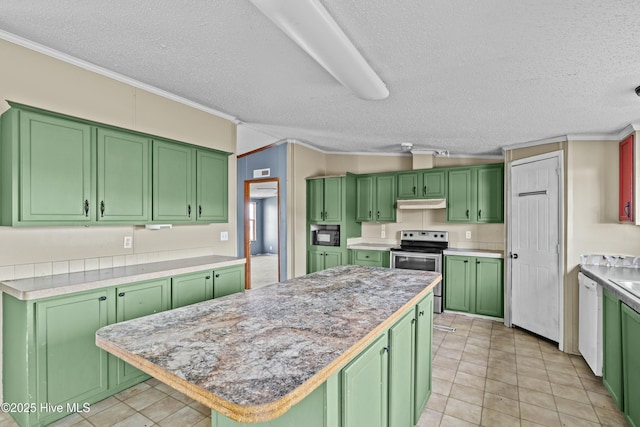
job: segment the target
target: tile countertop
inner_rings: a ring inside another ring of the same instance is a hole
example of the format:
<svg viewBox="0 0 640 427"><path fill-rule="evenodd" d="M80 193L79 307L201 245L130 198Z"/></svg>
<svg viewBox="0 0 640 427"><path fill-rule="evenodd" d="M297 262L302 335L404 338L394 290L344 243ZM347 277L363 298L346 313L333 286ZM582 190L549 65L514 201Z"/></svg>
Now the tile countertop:
<svg viewBox="0 0 640 427"><path fill-rule="evenodd" d="M472 256L484 257L489 258L504 258L504 252L496 250L472 249L454 248L450 247L442 252L445 255Z"/></svg>
<svg viewBox="0 0 640 427"><path fill-rule="evenodd" d="M208 256L182 259L153 263L140 264L131 266L110 268L73 273L45 276L0 282L0 291L11 295L20 300L31 300L40 298L57 296L82 291L97 289L135 282L149 280L182 274L235 265L245 264L245 258L212 255Z"/></svg>
<svg viewBox="0 0 640 427"><path fill-rule="evenodd" d="M636 281L640 281L640 269L621 267L612 267L585 265L581 265L580 270L582 273L594 280L605 289L612 293L624 303L638 312L640 312L640 299L626 290L609 280Z"/></svg>
<svg viewBox="0 0 640 427"><path fill-rule="evenodd" d="M327 380L429 292L441 279L440 273L347 265L333 268L254 290L104 327L95 334L97 345L207 406L239 422L267 421L281 415Z"/></svg>

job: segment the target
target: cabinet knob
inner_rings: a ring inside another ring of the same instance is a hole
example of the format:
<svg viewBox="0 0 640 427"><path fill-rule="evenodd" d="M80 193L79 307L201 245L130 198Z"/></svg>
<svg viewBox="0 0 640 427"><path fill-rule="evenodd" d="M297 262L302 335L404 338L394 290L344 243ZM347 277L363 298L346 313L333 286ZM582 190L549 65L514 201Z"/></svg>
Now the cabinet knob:
<svg viewBox="0 0 640 427"><path fill-rule="evenodd" d="M365 258L369 258L369 255L366 255Z"/></svg>
<svg viewBox="0 0 640 427"><path fill-rule="evenodd" d="M465 260L462 262L467 263L468 263L468 260Z"/></svg>
<svg viewBox="0 0 640 427"><path fill-rule="evenodd" d="M422 310L419 312L419 316L424 316L425 313L424 310Z"/></svg>
<svg viewBox="0 0 640 427"><path fill-rule="evenodd" d="M215 274L215 277L218 278L220 277L220 274Z"/></svg>
<svg viewBox="0 0 640 427"><path fill-rule="evenodd" d="M390 351L390 347L388 346L384 346L382 350L387 352L388 354Z"/></svg>
<svg viewBox="0 0 640 427"><path fill-rule="evenodd" d="M206 276L205 279L207 280L211 279L211 276Z"/></svg>
<svg viewBox="0 0 640 427"><path fill-rule="evenodd" d="M99 299L99 301L104 301L108 298L105 296L101 296Z"/></svg>
<svg viewBox="0 0 640 427"><path fill-rule="evenodd" d="M481 262L478 260L476 260L476 264L480 264Z"/></svg>
<svg viewBox="0 0 640 427"><path fill-rule="evenodd" d="M120 297L124 297L125 296L125 292L121 292L117 295Z"/></svg>

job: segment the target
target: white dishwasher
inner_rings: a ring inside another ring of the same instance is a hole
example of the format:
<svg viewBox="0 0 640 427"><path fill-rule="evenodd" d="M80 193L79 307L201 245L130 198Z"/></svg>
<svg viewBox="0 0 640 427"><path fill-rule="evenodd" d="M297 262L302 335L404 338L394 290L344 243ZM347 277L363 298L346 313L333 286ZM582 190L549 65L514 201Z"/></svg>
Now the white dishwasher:
<svg viewBox="0 0 640 427"><path fill-rule="evenodd" d="M602 344L602 288L593 280L581 273L578 274L579 283L579 350L595 375L602 376L603 351Z"/></svg>

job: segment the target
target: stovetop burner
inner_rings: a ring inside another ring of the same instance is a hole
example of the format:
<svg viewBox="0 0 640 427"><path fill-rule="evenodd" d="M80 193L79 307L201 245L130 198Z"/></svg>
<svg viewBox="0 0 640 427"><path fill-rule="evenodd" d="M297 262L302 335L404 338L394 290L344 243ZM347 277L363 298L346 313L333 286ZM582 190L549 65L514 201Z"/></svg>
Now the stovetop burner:
<svg viewBox="0 0 640 427"><path fill-rule="evenodd" d="M448 231L409 230L401 231L402 238L400 247L394 248L391 250L400 251L430 253L439 253L448 248Z"/></svg>

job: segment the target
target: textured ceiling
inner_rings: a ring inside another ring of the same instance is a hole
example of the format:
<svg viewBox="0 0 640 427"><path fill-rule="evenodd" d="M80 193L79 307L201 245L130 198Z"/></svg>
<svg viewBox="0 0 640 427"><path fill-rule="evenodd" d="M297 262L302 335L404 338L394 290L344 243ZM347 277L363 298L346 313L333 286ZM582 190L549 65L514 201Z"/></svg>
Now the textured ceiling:
<svg viewBox="0 0 640 427"><path fill-rule="evenodd" d="M401 142L412 142L415 149L447 149L453 154L500 153L500 147L570 134L603 134L620 132L626 125L640 123L640 100L632 90L640 84L640 2L636 0L494 0L472 1L448 0L356 1L320 0L387 85L391 95L384 101L362 101L340 85L247 0L229 0L176 2L167 0L111 1L66 0L54 1L4 0L0 3L0 30L10 33L174 94L201 105L232 115L252 129L262 131L275 139L294 138L330 152L399 152Z"/></svg>

